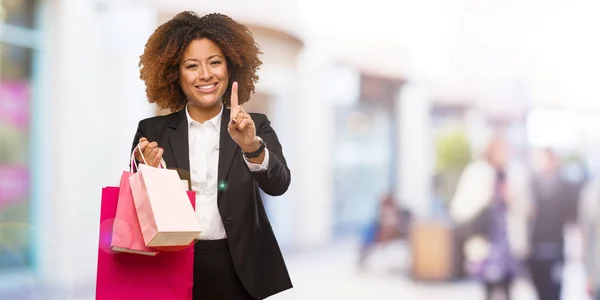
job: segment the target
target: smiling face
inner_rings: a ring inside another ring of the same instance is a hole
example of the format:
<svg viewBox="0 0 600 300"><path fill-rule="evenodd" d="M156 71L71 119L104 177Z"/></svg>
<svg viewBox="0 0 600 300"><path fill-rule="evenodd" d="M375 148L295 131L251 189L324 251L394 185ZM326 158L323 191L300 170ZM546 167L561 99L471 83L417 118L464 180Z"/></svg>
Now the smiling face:
<svg viewBox="0 0 600 300"><path fill-rule="evenodd" d="M188 105L204 110L220 110L221 106L221 99L227 88L229 81L229 74L225 56L219 46L209 39L204 38L192 41L184 51L182 60L179 67L180 73L179 82L182 89L188 100Z"/></svg>

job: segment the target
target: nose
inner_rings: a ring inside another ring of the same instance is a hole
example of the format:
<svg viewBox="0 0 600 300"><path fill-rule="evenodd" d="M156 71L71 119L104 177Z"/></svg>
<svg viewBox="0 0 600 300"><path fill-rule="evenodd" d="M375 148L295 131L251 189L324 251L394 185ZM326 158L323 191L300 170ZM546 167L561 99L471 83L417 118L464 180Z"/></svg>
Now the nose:
<svg viewBox="0 0 600 300"><path fill-rule="evenodd" d="M211 79L212 75L208 66L204 66L203 68L199 68L199 75L200 79L204 80L208 80Z"/></svg>

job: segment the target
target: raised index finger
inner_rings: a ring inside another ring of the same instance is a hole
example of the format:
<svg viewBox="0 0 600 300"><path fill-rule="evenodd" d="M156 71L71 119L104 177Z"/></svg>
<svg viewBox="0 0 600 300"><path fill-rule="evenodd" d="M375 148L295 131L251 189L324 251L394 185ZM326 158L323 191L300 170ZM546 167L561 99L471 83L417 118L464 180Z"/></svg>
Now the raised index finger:
<svg viewBox="0 0 600 300"><path fill-rule="evenodd" d="M231 120L233 120L239 111L238 89L238 84L237 82L233 82L231 90L230 105L231 103L231 117L230 115Z"/></svg>
<svg viewBox="0 0 600 300"><path fill-rule="evenodd" d="M233 108L239 106L239 102L237 96L237 81L234 81L232 85L231 86L231 108Z"/></svg>

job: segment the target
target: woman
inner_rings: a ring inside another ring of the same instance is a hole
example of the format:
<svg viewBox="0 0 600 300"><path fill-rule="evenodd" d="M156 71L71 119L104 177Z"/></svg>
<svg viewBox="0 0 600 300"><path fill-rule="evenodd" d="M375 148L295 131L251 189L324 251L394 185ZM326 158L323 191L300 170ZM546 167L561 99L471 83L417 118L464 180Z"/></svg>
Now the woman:
<svg viewBox="0 0 600 300"><path fill-rule="evenodd" d="M525 178L516 176L518 173L507 173L507 155L508 151L506 141L501 136L497 136L489 144L486 150L486 156L484 160L476 161L467 167L461 176L450 209L451 216L457 224L457 233L460 247L464 241L467 259L476 266L470 269L484 283L486 294L486 299L492 299L495 293L503 294L503 299L510 299L510 289L513 281L519 270L519 265L525 257L527 250L527 220L529 196Z"/></svg>
<svg viewBox="0 0 600 300"><path fill-rule="evenodd" d="M133 143L132 150L139 145L141 152L136 151L136 159L143 162L142 155L148 163L157 168L162 157L169 168L181 169L190 172L192 189L197 193L196 212L203 230L195 244L194 280L193 299L262 299L292 287L288 272L261 200L259 188L269 195L278 196L286 192L290 183L290 174L278 138L265 115L245 112L241 105L249 100L258 79L257 71L262 62L257 56L261 53L252 35L246 27L222 14L210 14L202 17L190 12L182 12L156 29L147 42L140 62L141 78L145 83L148 100L162 108L170 109L173 113L140 121Z"/></svg>

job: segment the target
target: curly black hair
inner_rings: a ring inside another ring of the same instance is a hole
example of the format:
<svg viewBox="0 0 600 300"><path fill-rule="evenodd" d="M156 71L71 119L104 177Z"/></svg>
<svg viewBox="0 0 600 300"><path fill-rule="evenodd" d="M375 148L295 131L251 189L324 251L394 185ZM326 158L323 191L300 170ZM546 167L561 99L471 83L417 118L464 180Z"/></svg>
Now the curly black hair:
<svg viewBox="0 0 600 300"><path fill-rule="evenodd" d="M214 13L200 17L194 12L184 11L158 27L150 37L145 46L144 53L139 57L140 77L146 85L146 93L149 103L156 103L160 109L168 109L174 112L182 110L186 104L186 96L178 83L179 79L179 67L184 51L193 40L204 38L209 39L218 45L224 53L231 78L222 100L226 106L230 106L231 83L238 81L238 97L240 105L247 102L255 89L255 84L259 78L257 72L262 62L258 56L262 53L253 36L247 27L222 14Z"/></svg>

